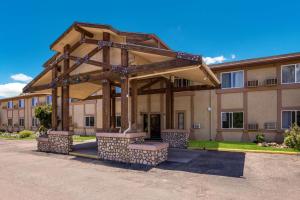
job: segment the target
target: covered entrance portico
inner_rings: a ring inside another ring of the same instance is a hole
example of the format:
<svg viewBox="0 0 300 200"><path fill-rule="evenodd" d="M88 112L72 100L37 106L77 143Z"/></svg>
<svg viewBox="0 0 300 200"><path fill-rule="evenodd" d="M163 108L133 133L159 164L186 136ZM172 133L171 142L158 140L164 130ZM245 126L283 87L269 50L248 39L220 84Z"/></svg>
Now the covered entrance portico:
<svg viewBox="0 0 300 200"><path fill-rule="evenodd" d="M198 90L211 89L219 86L219 81L203 61L201 56L172 51L157 37L152 34L147 34L123 32L106 25L75 23L51 45L51 49L57 52L54 56L45 63L43 71L31 82L24 88L24 92L52 92L52 128L47 139L41 139L40 146L46 144L45 150L61 153L70 153L72 145L69 116L69 106L70 98L82 100L99 98L103 102L96 108L101 110L102 115L96 122L102 128L97 130L96 136L98 140L98 154L99 158L137 163L152 164L157 164L163 160L167 153L164 149L168 146L163 143L144 143L145 131L150 131L153 138L162 138L164 142L171 144L168 140L177 140L182 134L187 140L188 130L180 131L174 129L174 93L183 90ZM160 131L162 119L160 114L148 114L148 120L143 122L147 124L147 129L138 125L139 106L147 106L138 104L138 96L148 94L165 94L165 115L164 126L166 130ZM174 88L174 77L179 77L193 81L194 85L184 88ZM116 128L115 120L116 116L116 97L121 97L121 128ZM155 161L144 159L149 155L156 155ZM157 83L161 83L159 88L151 88ZM119 87L121 90L120 94L116 92ZM144 150L149 153L143 155ZM132 159L132 155L139 156Z"/></svg>

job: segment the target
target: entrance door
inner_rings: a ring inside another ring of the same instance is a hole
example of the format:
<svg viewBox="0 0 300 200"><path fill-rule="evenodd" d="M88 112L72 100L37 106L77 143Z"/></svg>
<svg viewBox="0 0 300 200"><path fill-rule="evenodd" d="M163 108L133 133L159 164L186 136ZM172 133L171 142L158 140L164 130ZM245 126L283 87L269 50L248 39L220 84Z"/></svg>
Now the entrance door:
<svg viewBox="0 0 300 200"><path fill-rule="evenodd" d="M150 135L151 139L161 139L161 123L160 114L150 114Z"/></svg>

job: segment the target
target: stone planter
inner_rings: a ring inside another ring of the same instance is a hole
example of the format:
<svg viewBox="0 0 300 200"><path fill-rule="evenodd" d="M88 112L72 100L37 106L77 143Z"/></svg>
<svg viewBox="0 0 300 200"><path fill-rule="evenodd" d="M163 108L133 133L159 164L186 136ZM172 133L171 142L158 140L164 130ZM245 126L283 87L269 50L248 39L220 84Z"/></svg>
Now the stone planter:
<svg viewBox="0 0 300 200"><path fill-rule="evenodd" d="M188 147L188 143L189 135L190 131L186 130L170 129L165 130L161 131L161 137L163 141L164 142L168 143L170 148L178 148L185 149Z"/></svg>
<svg viewBox="0 0 300 200"><path fill-rule="evenodd" d="M146 142L148 143L140 144L131 144L128 146L129 152L129 162L135 164L141 164L146 165L155 166L164 161L167 160L168 154L168 143L154 142Z"/></svg>
<svg viewBox="0 0 300 200"><path fill-rule="evenodd" d="M59 153L64 154L68 154L72 149L72 144L73 142L71 133L67 131L49 131L48 133L48 137L41 137L37 138L37 145L38 151L46 152Z"/></svg>
<svg viewBox="0 0 300 200"><path fill-rule="evenodd" d="M110 160L128 163L130 159L129 158L129 154L128 145L130 144L139 143L143 143L144 141L145 133L128 133L124 135L125 134L119 133L96 133L97 140L98 146L98 157L99 159Z"/></svg>

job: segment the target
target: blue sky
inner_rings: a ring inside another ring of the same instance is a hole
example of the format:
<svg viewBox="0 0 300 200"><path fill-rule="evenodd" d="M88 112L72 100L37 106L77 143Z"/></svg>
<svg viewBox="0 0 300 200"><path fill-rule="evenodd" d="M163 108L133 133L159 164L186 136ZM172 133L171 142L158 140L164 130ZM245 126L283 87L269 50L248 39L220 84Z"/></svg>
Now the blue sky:
<svg viewBox="0 0 300 200"><path fill-rule="evenodd" d="M120 30L138 32L155 33L173 49L202 55L206 57L211 57L210 62L220 62L295 52L300 52L300 28L299 24L300 14L300 2L287 0L283 1L264 1L260 0L244 1L216 1L210 0L205 1L195 0L179 1L175 0L169 1L158 0L146 1L101 1L97 0L81 1L74 0L70 1L55 0L47 1L17 1L1 1L0 10L0 97L16 95L22 86L41 71L43 62L53 55L49 48L50 44L75 21L105 24L109 24ZM27 76L17 75L21 73Z"/></svg>

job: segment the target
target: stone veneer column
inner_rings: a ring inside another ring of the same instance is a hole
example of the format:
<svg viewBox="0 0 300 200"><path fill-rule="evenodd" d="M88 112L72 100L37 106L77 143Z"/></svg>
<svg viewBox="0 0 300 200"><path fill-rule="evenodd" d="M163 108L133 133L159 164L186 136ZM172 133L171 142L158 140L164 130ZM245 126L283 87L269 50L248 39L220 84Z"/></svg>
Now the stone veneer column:
<svg viewBox="0 0 300 200"><path fill-rule="evenodd" d="M48 136L49 148L49 152L65 154L68 154L71 150L72 152L72 146L73 142L72 135L70 132L66 131L49 131Z"/></svg>

